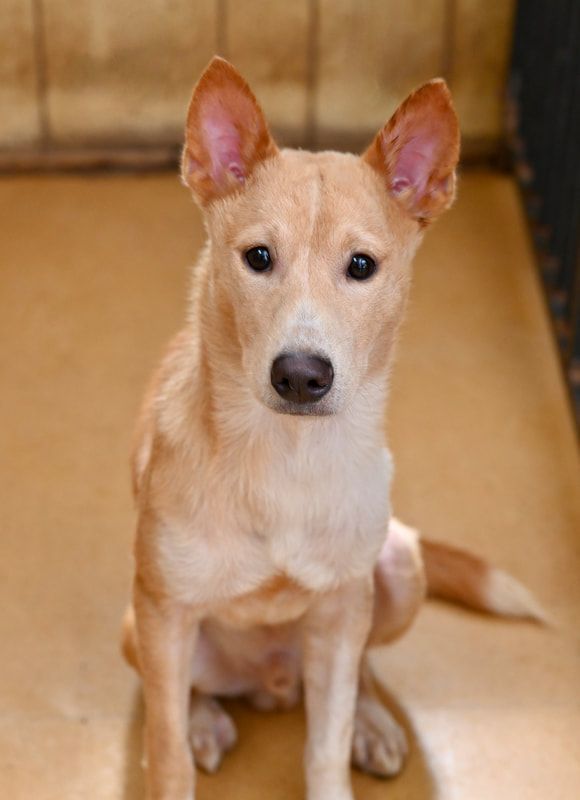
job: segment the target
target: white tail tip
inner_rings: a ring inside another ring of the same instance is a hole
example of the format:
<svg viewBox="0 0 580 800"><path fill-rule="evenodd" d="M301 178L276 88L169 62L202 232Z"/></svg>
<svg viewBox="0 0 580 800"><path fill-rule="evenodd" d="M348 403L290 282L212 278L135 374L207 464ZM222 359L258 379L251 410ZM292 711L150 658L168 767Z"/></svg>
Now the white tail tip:
<svg viewBox="0 0 580 800"><path fill-rule="evenodd" d="M491 612L503 616L534 620L544 624L549 624L550 620L546 612L529 590L509 574L500 569L492 568L489 572L483 590L485 597L485 604Z"/></svg>

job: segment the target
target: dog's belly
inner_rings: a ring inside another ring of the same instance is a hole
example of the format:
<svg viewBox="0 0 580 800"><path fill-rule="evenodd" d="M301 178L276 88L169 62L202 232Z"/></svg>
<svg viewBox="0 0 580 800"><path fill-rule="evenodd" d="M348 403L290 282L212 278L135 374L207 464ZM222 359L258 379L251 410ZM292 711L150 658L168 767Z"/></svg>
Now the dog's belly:
<svg viewBox="0 0 580 800"><path fill-rule="evenodd" d="M288 700L295 694L300 682L301 669L300 622L281 625L260 625L242 628L216 617L211 617L202 622L198 644L195 650L191 674L192 686L203 693L233 696L264 691L285 695Z"/></svg>

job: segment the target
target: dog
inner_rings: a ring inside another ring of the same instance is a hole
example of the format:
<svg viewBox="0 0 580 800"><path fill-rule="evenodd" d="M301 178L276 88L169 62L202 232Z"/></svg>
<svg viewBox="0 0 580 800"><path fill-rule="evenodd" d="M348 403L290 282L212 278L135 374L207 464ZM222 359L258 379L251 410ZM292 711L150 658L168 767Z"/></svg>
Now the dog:
<svg viewBox="0 0 580 800"><path fill-rule="evenodd" d="M424 84L404 101L362 156L277 149L255 96L233 65L216 56L201 76L189 104L181 177L202 209L209 240L194 271L187 323L170 346L146 396L137 429L133 461L133 482L138 511L132 603L124 619L123 652L142 677L146 712L147 793L150 800L194 800L195 765L213 772L237 739L234 723L215 697L243 696L261 710L294 707L304 692L307 720L305 768L307 800L352 800L350 764L383 777L399 772L408 753L404 732L380 701L366 660L369 647L392 641L409 628L427 592L501 615L538 616L532 596L511 577L464 552L419 539L418 533L391 516L389 497L392 467L383 424L393 350L409 291L412 258L428 225L453 204L461 136L449 91L442 79Z"/></svg>

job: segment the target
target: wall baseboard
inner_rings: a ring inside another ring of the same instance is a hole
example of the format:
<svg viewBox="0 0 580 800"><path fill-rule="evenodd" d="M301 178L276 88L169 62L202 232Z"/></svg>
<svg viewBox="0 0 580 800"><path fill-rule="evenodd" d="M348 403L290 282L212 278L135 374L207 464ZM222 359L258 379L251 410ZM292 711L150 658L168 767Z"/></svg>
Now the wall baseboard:
<svg viewBox="0 0 580 800"><path fill-rule="evenodd" d="M153 145L146 144L120 145L115 144L74 146L70 147L52 146L13 148L0 148L0 173L13 173L65 171L79 172L109 170L142 171L175 168L179 162L181 144L176 143ZM354 134L335 131L319 131L314 142L300 141L295 132L279 130L274 132L280 142L287 146L302 147L316 150L333 149L352 152L362 152L372 140L374 133L358 133ZM505 148L503 141L497 138L476 139L467 137L462 142L462 165L497 165Z"/></svg>

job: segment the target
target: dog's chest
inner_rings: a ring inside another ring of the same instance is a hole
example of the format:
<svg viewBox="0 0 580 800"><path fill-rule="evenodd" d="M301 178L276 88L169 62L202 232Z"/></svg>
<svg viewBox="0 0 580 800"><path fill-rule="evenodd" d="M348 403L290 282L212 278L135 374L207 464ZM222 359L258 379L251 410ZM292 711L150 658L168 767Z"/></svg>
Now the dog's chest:
<svg viewBox="0 0 580 800"><path fill-rule="evenodd" d="M365 573L374 562L386 533L390 471L390 462L384 450L361 457L361 454L335 451L316 457L297 459L294 463L272 466L269 479L257 496L257 506L261 511L255 516L262 529L258 531L275 568L310 589L318 591Z"/></svg>
<svg viewBox="0 0 580 800"><path fill-rule="evenodd" d="M303 614L311 601L312 593L307 589L294 581L285 574L279 573L254 590L228 601L213 611L212 616L228 626L246 629L258 626L279 626L295 620Z"/></svg>
<svg viewBox="0 0 580 800"><path fill-rule="evenodd" d="M385 538L389 513L388 497L391 468L389 454L382 449L362 454L338 449L334 453L306 449L282 458L273 454L259 463L241 461L229 470L236 480L225 482L211 492L211 499L169 539L165 557L172 566L169 577L178 594L191 602L219 606L247 595L249 617L260 616L261 594L251 594L281 576L293 586L291 606L299 613L309 592L328 590L371 571ZM262 605L274 623L286 621L286 609L278 614L272 593Z"/></svg>

